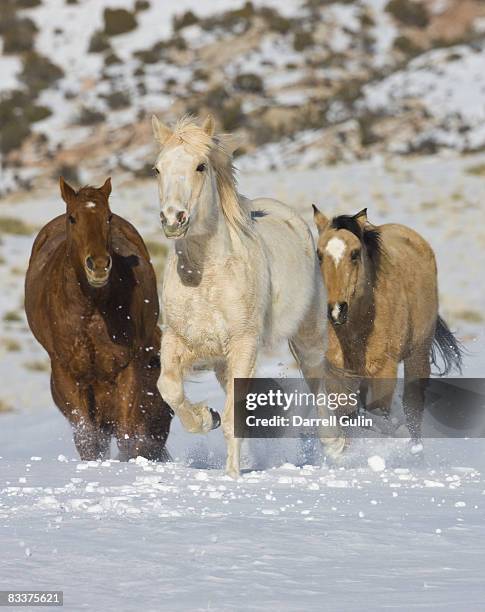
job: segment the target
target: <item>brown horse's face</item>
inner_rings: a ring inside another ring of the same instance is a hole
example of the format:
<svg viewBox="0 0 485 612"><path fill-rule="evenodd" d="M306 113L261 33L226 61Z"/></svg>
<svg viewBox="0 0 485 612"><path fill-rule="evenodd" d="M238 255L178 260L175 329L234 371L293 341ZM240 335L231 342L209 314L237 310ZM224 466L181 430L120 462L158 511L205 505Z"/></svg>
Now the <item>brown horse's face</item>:
<svg viewBox="0 0 485 612"><path fill-rule="evenodd" d="M317 246L317 254L320 264L320 268L328 296L327 313L328 318L333 325L337 326L345 324L356 300L364 294L368 281L367 269L369 264L366 248L355 234L345 229L333 229L327 218L315 208L315 221L319 231Z"/></svg>
<svg viewBox="0 0 485 612"><path fill-rule="evenodd" d="M111 247L111 229L110 224L112 215L109 206L108 200L111 190L111 182L109 178L101 188L86 187L76 192L61 177L60 184L62 196L67 205L66 216L66 226L68 253L78 267L82 269L90 286L94 288L100 288L106 285L109 279L112 266Z"/></svg>

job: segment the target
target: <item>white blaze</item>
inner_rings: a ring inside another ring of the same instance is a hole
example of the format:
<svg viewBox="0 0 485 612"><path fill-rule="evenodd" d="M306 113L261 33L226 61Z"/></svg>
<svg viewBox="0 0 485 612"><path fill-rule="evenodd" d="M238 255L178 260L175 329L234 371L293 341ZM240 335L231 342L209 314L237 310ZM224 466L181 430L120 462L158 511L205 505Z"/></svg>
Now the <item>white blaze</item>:
<svg viewBox="0 0 485 612"><path fill-rule="evenodd" d="M96 203L92 202L87 202L85 206L87 208L94 208L96 207Z"/></svg>
<svg viewBox="0 0 485 612"><path fill-rule="evenodd" d="M341 259L346 249L346 245L344 241L340 238L334 237L328 243L325 250L334 260L336 267Z"/></svg>

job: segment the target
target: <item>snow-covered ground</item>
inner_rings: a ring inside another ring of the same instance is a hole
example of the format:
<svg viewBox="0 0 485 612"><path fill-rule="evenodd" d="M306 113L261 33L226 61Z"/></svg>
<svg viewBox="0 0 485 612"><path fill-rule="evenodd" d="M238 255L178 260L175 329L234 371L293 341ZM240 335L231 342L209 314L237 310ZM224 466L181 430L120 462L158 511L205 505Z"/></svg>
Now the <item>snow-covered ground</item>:
<svg viewBox="0 0 485 612"><path fill-rule="evenodd" d="M318 448L302 463L296 441L251 441L244 452L244 474L235 482L223 474L224 445L220 429L204 437L185 434L176 420L168 443L174 462L158 466L139 458L135 463L78 461L69 428L50 398L46 356L30 335L21 310L22 284L33 236L4 234L0 248L2 336L0 340L0 398L13 410L0 414L0 589L63 589L65 610L115 611L242 610L485 610L485 521L485 442L481 440L426 440L424 465L411 465L402 440L359 440L350 448L348 460L341 466L322 465ZM485 161L482 156L381 160L324 168L241 174L240 190L248 196L273 195L293 204L310 222L312 201L327 213L355 212L367 205L372 222L394 221L408 223L429 239L437 254L442 312L468 348L464 374L482 377L485 365L484 302L485 233L483 227L483 180L476 171ZM140 182L115 174L111 207L132 221L148 241L161 241L157 220L156 181ZM0 203L0 217L13 217L38 228L64 208L57 192L11 195ZM214 409L222 409L223 396L211 374L194 374L187 386L190 397L209 400ZM262 358L259 375L296 376L296 370L285 347L279 347ZM92 177L96 185L105 177Z"/></svg>

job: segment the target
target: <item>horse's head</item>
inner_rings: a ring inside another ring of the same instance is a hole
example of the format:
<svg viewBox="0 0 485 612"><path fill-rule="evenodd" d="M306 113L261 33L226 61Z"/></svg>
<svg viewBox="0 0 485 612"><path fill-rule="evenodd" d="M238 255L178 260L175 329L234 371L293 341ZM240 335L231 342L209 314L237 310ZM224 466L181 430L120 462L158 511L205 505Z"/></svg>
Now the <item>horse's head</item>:
<svg viewBox="0 0 485 612"><path fill-rule="evenodd" d="M152 125L155 138L162 147L154 167L157 176L160 205L160 217L164 233L169 238L182 238L195 224L195 220L200 217L199 221L204 221L203 217L210 214L210 210L203 210L199 204L213 197L216 181L210 157L214 149L218 149L218 144L213 138L215 125L213 118L209 115L200 127L189 117L182 119L173 130L164 125L157 117L152 116ZM191 229L191 235L196 230Z"/></svg>
<svg viewBox="0 0 485 612"><path fill-rule="evenodd" d="M314 206L314 218L319 234L317 246L317 253L323 278L328 294L327 316L333 325L341 325L346 322L353 305L372 287L373 280L372 275L377 272L381 250L379 231L367 222L366 208L353 216L342 215L329 220Z"/></svg>
<svg viewBox="0 0 485 612"><path fill-rule="evenodd" d="M111 231L110 224L112 215L109 206L108 199L111 192L111 178L107 179L102 187L98 188L90 187L84 187L76 192L61 176L60 187L62 197L66 204L66 228L68 251L70 257L83 269L90 287L99 288L105 286L108 281L112 266L111 249Z"/></svg>

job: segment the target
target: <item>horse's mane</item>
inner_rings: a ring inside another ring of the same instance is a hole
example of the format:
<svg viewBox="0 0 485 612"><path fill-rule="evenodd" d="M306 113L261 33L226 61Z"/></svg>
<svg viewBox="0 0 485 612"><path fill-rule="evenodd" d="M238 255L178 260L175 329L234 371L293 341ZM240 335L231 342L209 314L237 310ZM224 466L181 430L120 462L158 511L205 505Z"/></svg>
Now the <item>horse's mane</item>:
<svg viewBox="0 0 485 612"><path fill-rule="evenodd" d="M239 195L237 189L237 183L231 154L226 149L224 143L226 135L211 136L195 123L194 118L190 115L186 115L179 120L175 126L172 134L163 146L166 147L182 144L195 155L207 158L215 172L218 192L225 218L234 229L242 231L248 234L252 234L252 226L250 214L241 207Z"/></svg>
<svg viewBox="0 0 485 612"><path fill-rule="evenodd" d="M367 253L376 273L378 272L382 261L383 251L382 238L379 229L371 226L367 227L363 226L358 222L357 218L360 213L357 215L342 215L334 217L331 221L330 227L337 230L344 229L355 235L360 241L366 250Z"/></svg>

